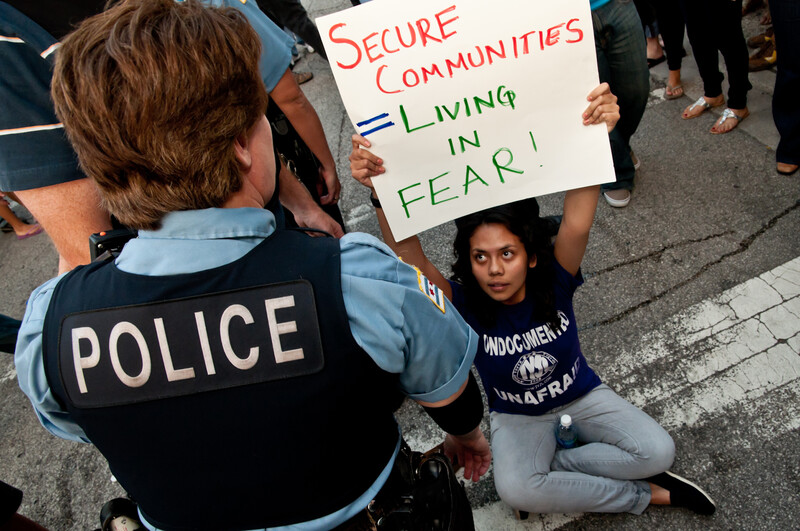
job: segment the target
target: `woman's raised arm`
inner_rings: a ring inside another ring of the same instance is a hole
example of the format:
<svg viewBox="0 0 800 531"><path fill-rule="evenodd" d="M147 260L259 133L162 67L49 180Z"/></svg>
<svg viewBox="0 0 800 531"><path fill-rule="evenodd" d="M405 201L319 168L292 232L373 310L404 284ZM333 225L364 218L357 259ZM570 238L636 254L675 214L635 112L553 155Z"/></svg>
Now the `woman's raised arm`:
<svg viewBox="0 0 800 531"><path fill-rule="evenodd" d="M583 188L567 191L564 199L563 216L560 228L555 243L554 254L556 259L562 267L573 275L578 273L588 242L589 233L594 219L599 193L599 185ZM589 93L586 99L590 102L583 114L583 123L588 126L602 123L606 124L608 132L612 131L620 117L617 97L612 94L607 83L602 83Z"/></svg>
<svg viewBox="0 0 800 531"><path fill-rule="evenodd" d="M382 209L376 205L376 214L384 241L403 261L418 268L428 279L441 289L448 299L452 299L452 291L449 283L442 273L429 261L423 250L418 237L412 236L399 242L395 240ZM379 205L379 200L372 183L372 178L376 177L385 172L382 159L367 150L372 144L361 135L353 134L352 139L352 151L350 157L351 172L354 178L371 190L371 196Z"/></svg>
<svg viewBox="0 0 800 531"><path fill-rule="evenodd" d="M580 267L586 248L597 205L599 194L599 185L567 191L564 199L563 216L554 246L554 255L559 264L572 275L576 275Z"/></svg>

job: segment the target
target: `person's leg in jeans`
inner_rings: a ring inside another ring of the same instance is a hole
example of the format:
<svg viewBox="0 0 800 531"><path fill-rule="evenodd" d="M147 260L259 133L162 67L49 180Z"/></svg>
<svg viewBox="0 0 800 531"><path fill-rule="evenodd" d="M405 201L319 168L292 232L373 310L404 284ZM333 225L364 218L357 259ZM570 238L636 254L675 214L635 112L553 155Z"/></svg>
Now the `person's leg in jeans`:
<svg viewBox="0 0 800 531"><path fill-rule="evenodd" d="M606 385L602 384L585 396L571 403L558 414L570 414L579 432L579 441L587 444L571 449L557 452L552 465L553 470L571 471L626 480L634 480L655 475L668 469L674 458L675 449L671 436L651 417L622 398Z"/></svg>
<svg viewBox="0 0 800 531"><path fill-rule="evenodd" d="M674 446L668 434L647 415L619 397L605 386L601 386L558 411L539 416L510 415L492 412L491 421L495 484L500 498L516 509L540 513L567 512L629 512L639 515L650 502L650 488L647 482L638 480L664 471L671 465L674 455ZM554 433L555 422L563 414L571 414L578 429L580 441L588 443L581 447L568 450L557 450Z"/></svg>
<svg viewBox="0 0 800 531"><path fill-rule="evenodd" d="M630 0L613 0L592 12L593 23L600 80L609 83L612 92L617 96L620 109L620 119L610 137L616 176L616 182L603 185L603 190L632 190L635 170L631 159L629 141L639 124L643 115L649 91L649 72L646 60L646 45L641 23L634 5Z"/></svg>
<svg viewBox="0 0 800 531"><path fill-rule="evenodd" d="M773 96L773 117L780 135L780 139L776 152L777 170L785 174L794 173L800 164L800 101L797 96L800 92L800 3L795 0L771 0L770 5L776 42L776 47L780 49L777 59L778 68Z"/></svg>

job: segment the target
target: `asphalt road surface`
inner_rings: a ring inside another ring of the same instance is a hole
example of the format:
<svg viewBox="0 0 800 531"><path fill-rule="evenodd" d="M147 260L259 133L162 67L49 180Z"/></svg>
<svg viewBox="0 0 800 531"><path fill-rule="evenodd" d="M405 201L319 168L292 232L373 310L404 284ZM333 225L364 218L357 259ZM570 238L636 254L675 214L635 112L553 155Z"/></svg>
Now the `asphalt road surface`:
<svg viewBox="0 0 800 531"><path fill-rule="evenodd" d="M630 206L614 210L601 200L583 267L586 282L576 296L575 305L583 351L604 382L658 420L676 440L677 456L673 470L702 484L718 502L717 514L706 518L678 508L648 508L643 515L535 515L519 523L495 492L491 472L480 483L468 486L478 530L713 529L797 529L800 516L800 379L800 178L777 175L773 152L778 139L769 110L775 71L751 73L750 116L731 134L716 136L707 133L716 117L711 113L690 121L681 120L680 111L700 95L702 88L691 56L684 60L684 82L688 95L672 102L663 99L666 64L653 68L651 101L632 144L642 163ZM42 429L17 385L12 356L0 353L0 478L26 491L20 512L54 530L96 529L102 502L122 494L101 456L90 446L59 440ZM297 71L313 70L315 79L302 86L321 116L344 186L341 203L349 231L379 232L364 190L349 177L348 160L352 127L342 107L329 67L317 54L301 59ZM28 293L56 272L58 258L44 235L18 242L11 234L1 234L0 245L0 312L21 318ZM425 450L441 441L441 434L416 405L406 403L398 414L410 445ZM449 224L424 233L422 239L430 257L443 269L450 267L453 230ZM350 6L344 0L303 1L314 17ZM559 214L563 194L542 197L543 214ZM759 33L759 13L744 20L747 35ZM346 460L331 468L320 474L347 474Z"/></svg>

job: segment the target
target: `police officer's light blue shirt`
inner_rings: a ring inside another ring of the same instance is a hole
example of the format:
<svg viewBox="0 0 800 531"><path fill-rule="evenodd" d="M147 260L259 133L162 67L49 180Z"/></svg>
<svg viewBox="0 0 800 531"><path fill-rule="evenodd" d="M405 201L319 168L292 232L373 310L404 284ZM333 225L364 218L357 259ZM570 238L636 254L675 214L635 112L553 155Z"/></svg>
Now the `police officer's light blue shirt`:
<svg viewBox="0 0 800 531"><path fill-rule="evenodd" d="M341 286L352 335L359 344L384 371L398 374L401 389L416 401L436 402L454 394L467 377L477 348L477 337L447 300L444 313L439 309L424 291L416 270L398 260L389 248L370 235L352 232L341 239ZM251 208L172 212L164 218L162 228L156 231L143 231L125 246L116 263L121 270L134 274L160 276L195 272L217 267L241 258L276 230L274 216L267 210ZM55 287L63 275L44 283L31 294L19 334L15 359L20 387L30 399L43 426L55 435L72 440L89 442L83 432L60 407L51 394L44 371L41 348L44 319ZM321 519L274 529L304 531L332 528L347 520L365 507L386 481L399 447L392 458L371 488L350 505Z"/></svg>
<svg viewBox="0 0 800 531"><path fill-rule="evenodd" d="M262 12L254 0L203 0L205 4L215 7L232 7L242 12L261 40L262 52L259 61L259 71L268 93L273 90L291 63L291 51L294 46L294 41Z"/></svg>

